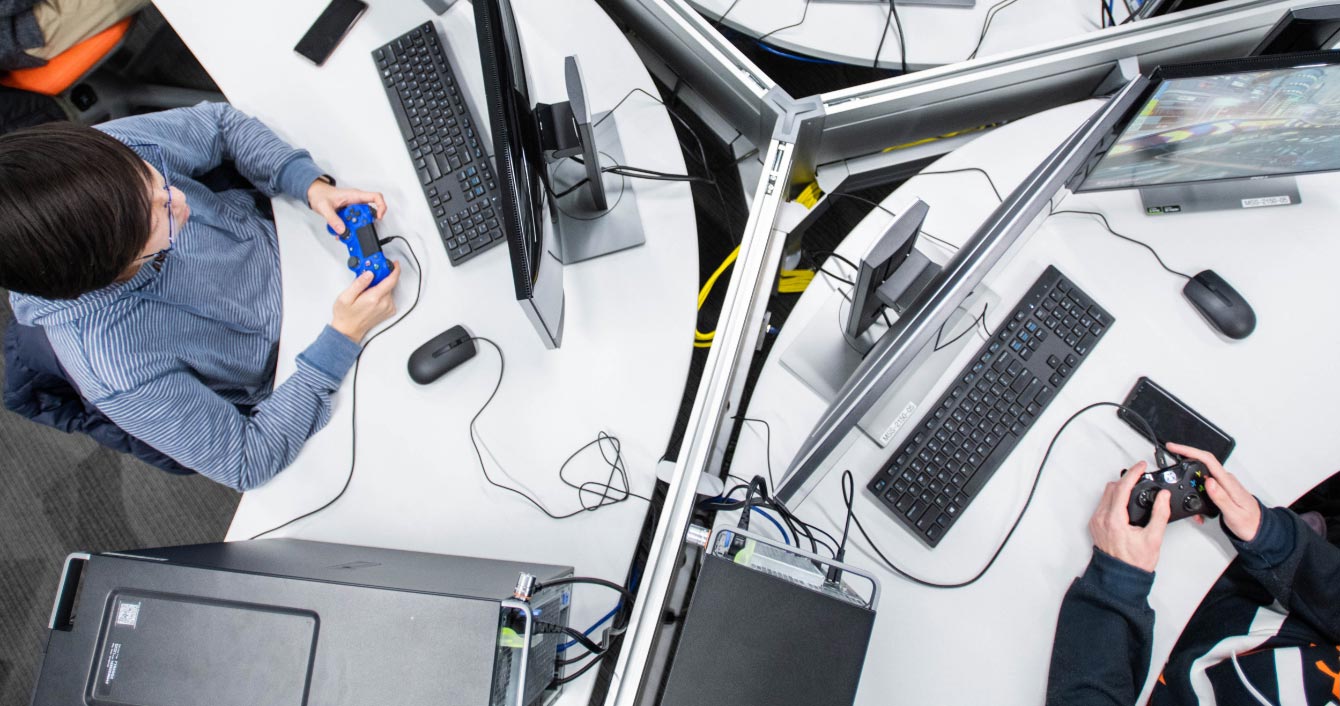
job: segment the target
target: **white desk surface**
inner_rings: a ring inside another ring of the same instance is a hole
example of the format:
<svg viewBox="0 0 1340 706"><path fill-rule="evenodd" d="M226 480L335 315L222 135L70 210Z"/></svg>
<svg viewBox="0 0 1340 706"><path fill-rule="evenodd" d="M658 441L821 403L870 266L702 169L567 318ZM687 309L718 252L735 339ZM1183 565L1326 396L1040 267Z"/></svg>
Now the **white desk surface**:
<svg viewBox="0 0 1340 706"><path fill-rule="evenodd" d="M978 0L973 8L897 4L898 17L902 20L909 70L923 69L967 60L981 41L978 57L1026 48L1083 34L1100 29L1099 3L1088 0ZM804 55L857 65L872 66L878 50L880 68L899 70L901 66L898 32L886 2L853 3L815 0L687 0L706 17L752 37L765 37L769 44ZM1122 2L1117 0L1112 10L1119 23L1128 15ZM1000 4L984 36L982 32L989 11ZM887 23L887 35L882 48L878 48Z"/></svg>
<svg viewBox="0 0 1340 706"><path fill-rule="evenodd" d="M696 227L689 186L682 183L633 181L647 240L644 246L566 268L566 324L562 349L547 351L515 299L505 243L458 267L450 267L369 52L434 16L421 1L374 3L322 69L297 56L291 49L326 4L323 0L250 0L204 5L186 0L159 0L158 6L236 107L259 117L290 143L305 148L344 185L384 192L390 213L379 226L380 235L405 234L424 268L423 296L413 314L365 349L358 381L357 467L346 495L327 510L272 535L423 551L574 565L577 574L623 581L648 505L638 499L556 523L520 498L485 484L471 447L466 425L493 389L499 367L496 352L482 343L475 358L428 387L411 382L404 367L411 351L455 323L497 342L506 354L506 378L477 428L495 479L526 488L557 513L581 508L574 491L561 484L556 473L564 459L603 430L619 437L634 492L649 495L678 410L691 355L698 267ZM567 54L579 54L593 111L609 110L635 86L656 94L650 77L627 41L593 1L515 0L535 101L566 100L561 61ZM283 272L285 313L279 368L281 380L293 371L293 359L329 321L332 300L351 280L343 252L317 215L289 198L274 201ZM338 493L350 469L351 374L337 396L333 420L308 442L294 464L265 486L244 496L228 536L240 540L314 509ZM662 107L637 93L616 112L628 164L676 174L685 169L673 127ZM476 100L483 92L470 4L460 1L442 18L448 44ZM578 587L570 624L583 628L608 611L617 598L601 588ZM575 460L566 473L578 482L605 479L609 472L594 449ZM406 267L396 297L402 313L414 300L418 277L408 256L396 255ZM576 704L589 688L590 676L569 689L563 701Z"/></svg>
<svg viewBox="0 0 1340 706"><path fill-rule="evenodd" d="M878 508L864 485L919 421L914 415L883 452L860 432L807 500L792 509L800 516L838 534L845 511L840 488L841 469L852 468L858 490L856 512L887 556L905 570L930 581L952 583L972 577L994 552L1022 505L1048 441L1068 416L1095 400L1121 402L1141 374L1156 380L1235 436L1239 444L1227 466L1268 505L1288 504L1340 468L1333 403L1340 395L1333 353L1340 344L1340 330L1331 325L1333 268L1340 251L1333 224L1340 209L1340 173L1299 177L1302 206L1147 218L1134 190L1067 196L1058 208L1105 212L1115 231L1152 243L1170 266L1191 273L1213 268L1242 293L1258 313L1258 328L1247 340L1232 343L1209 328L1181 295L1182 280L1162 271L1147 251L1109 235L1093 216L1056 215L1046 220L984 280L1003 300L987 314L991 330L1049 264L1055 265L1116 317L1114 325L938 547L930 551ZM884 589L857 702L865 706L888 703L889 693L908 704L1041 704L1058 610L1065 591L1089 560L1092 543L1086 525L1105 484L1137 459L1152 460L1150 448L1105 408L1079 418L1058 441L1028 513L994 567L971 587L949 590L920 587L885 570L854 530L847 561L876 569ZM1168 529L1150 602L1157 614L1150 678L1155 679L1184 623L1234 554L1216 523L1180 522ZM747 414L771 423L772 465L781 474L827 404L779 362L785 350L839 284L821 274L802 297L782 331L758 382ZM925 170L984 167L1007 193L1100 103L1090 101L1047 111L983 135ZM960 245L998 203L980 173L916 176L889 196L883 205L899 213L918 195L931 206L924 230ZM765 432L759 424L745 424L732 468L736 475L764 474ZM854 262L864 254L890 216L875 209L837 249ZM978 350L980 338L950 367L951 374ZM919 247L943 262L945 253L922 239ZM939 381L922 408L942 395L947 380ZM847 269L830 258L825 267Z"/></svg>

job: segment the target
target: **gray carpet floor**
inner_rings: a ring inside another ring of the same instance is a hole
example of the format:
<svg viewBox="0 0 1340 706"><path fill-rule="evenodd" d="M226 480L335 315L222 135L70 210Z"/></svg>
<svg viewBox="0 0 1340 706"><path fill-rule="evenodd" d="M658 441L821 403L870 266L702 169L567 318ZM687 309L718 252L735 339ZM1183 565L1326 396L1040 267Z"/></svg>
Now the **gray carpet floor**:
<svg viewBox="0 0 1340 706"><path fill-rule="evenodd" d="M20 705L29 703L46 638L46 625L64 557L71 552L127 549L221 541L239 500L238 493L198 476L176 477L100 446L81 435L70 435L35 423L0 408L0 637L0 704ZM7 294L0 289L0 325L10 319Z"/></svg>

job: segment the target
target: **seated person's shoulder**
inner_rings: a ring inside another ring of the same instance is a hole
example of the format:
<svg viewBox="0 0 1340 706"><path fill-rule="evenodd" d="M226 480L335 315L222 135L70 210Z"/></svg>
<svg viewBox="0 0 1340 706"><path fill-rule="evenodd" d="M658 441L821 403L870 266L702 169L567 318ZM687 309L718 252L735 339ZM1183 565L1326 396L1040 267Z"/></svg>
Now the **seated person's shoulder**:
<svg viewBox="0 0 1340 706"><path fill-rule="evenodd" d="M62 364L85 398L95 401L132 392L173 369L175 365L160 345L144 334L143 326L113 317L99 319L83 319L47 329L48 335Z"/></svg>

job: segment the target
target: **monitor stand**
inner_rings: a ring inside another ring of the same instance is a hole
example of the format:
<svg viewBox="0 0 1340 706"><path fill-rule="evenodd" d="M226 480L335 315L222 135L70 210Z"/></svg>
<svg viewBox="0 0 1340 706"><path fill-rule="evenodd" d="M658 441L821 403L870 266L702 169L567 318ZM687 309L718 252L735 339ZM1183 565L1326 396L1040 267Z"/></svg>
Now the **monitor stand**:
<svg viewBox="0 0 1340 706"><path fill-rule="evenodd" d="M943 329L941 349L928 345L916 357L908 369L910 373L888 388L878 401L857 425L879 447L886 447L897 438L899 431L920 407L937 401L928 396L933 387L954 364L963 365L959 355L969 349L976 351L988 336L980 324L971 324L987 305L988 312L997 310L1000 297L980 286L949 318ZM842 324L851 305L845 290L835 288L807 322L787 322L804 328L781 355L780 363L826 403L831 403L856 369L877 338L888 330L881 321L856 340L848 338ZM964 335L956 341L946 344L971 325L975 325L980 333Z"/></svg>
<svg viewBox="0 0 1340 706"><path fill-rule="evenodd" d="M578 188L557 200L558 217L557 226L558 255L564 264L571 264L644 244L645 236L635 193L629 177L606 173L603 177L609 209L597 210L587 188ZM617 114L603 113L593 117L593 128L602 166L627 165L619 135ZM586 178L585 166L570 158L563 158L549 166L554 193L562 194Z"/></svg>
<svg viewBox="0 0 1340 706"><path fill-rule="evenodd" d="M1163 215L1190 212L1243 209L1301 204L1296 178L1289 176L1144 187L1139 189L1144 210L1147 215Z"/></svg>

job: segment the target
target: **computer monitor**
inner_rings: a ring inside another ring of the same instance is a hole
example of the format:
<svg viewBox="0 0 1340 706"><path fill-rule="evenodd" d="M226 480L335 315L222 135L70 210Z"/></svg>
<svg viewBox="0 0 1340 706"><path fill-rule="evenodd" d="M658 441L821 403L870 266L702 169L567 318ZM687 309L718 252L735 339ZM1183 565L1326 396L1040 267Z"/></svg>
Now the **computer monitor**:
<svg viewBox="0 0 1340 706"><path fill-rule="evenodd" d="M1340 37L1340 5L1322 5L1312 7L1289 9L1250 54L1254 56L1332 49Z"/></svg>
<svg viewBox="0 0 1340 706"><path fill-rule="evenodd" d="M1300 202L1294 175L1340 169L1340 57L1330 51L1159 67L1152 75L1142 96L1088 160L1085 168L1071 183L1077 192L1139 188L1146 212L1152 215L1201 210L1286 205Z"/></svg>
<svg viewBox="0 0 1340 706"><path fill-rule="evenodd" d="M852 294L852 305L845 323L846 335L852 339L859 338L881 315L887 307L900 314L940 269L915 249L916 240L928 211L927 203L918 199L913 205L894 218L880 238L860 262Z"/></svg>
<svg viewBox="0 0 1340 706"><path fill-rule="evenodd" d="M564 318L563 265L614 252L645 242L635 200L621 177L608 174L608 164L623 160L613 117L605 122L605 132L599 130L600 118L591 115L577 57L565 57L565 76L570 101L554 104L532 104L518 24L510 0L475 0L473 6L499 185L501 220L507 238L517 299L548 349L561 346ZM617 201L611 206L606 194L617 187ZM565 165L577 166L576 175L565 176Z"/></svg>

